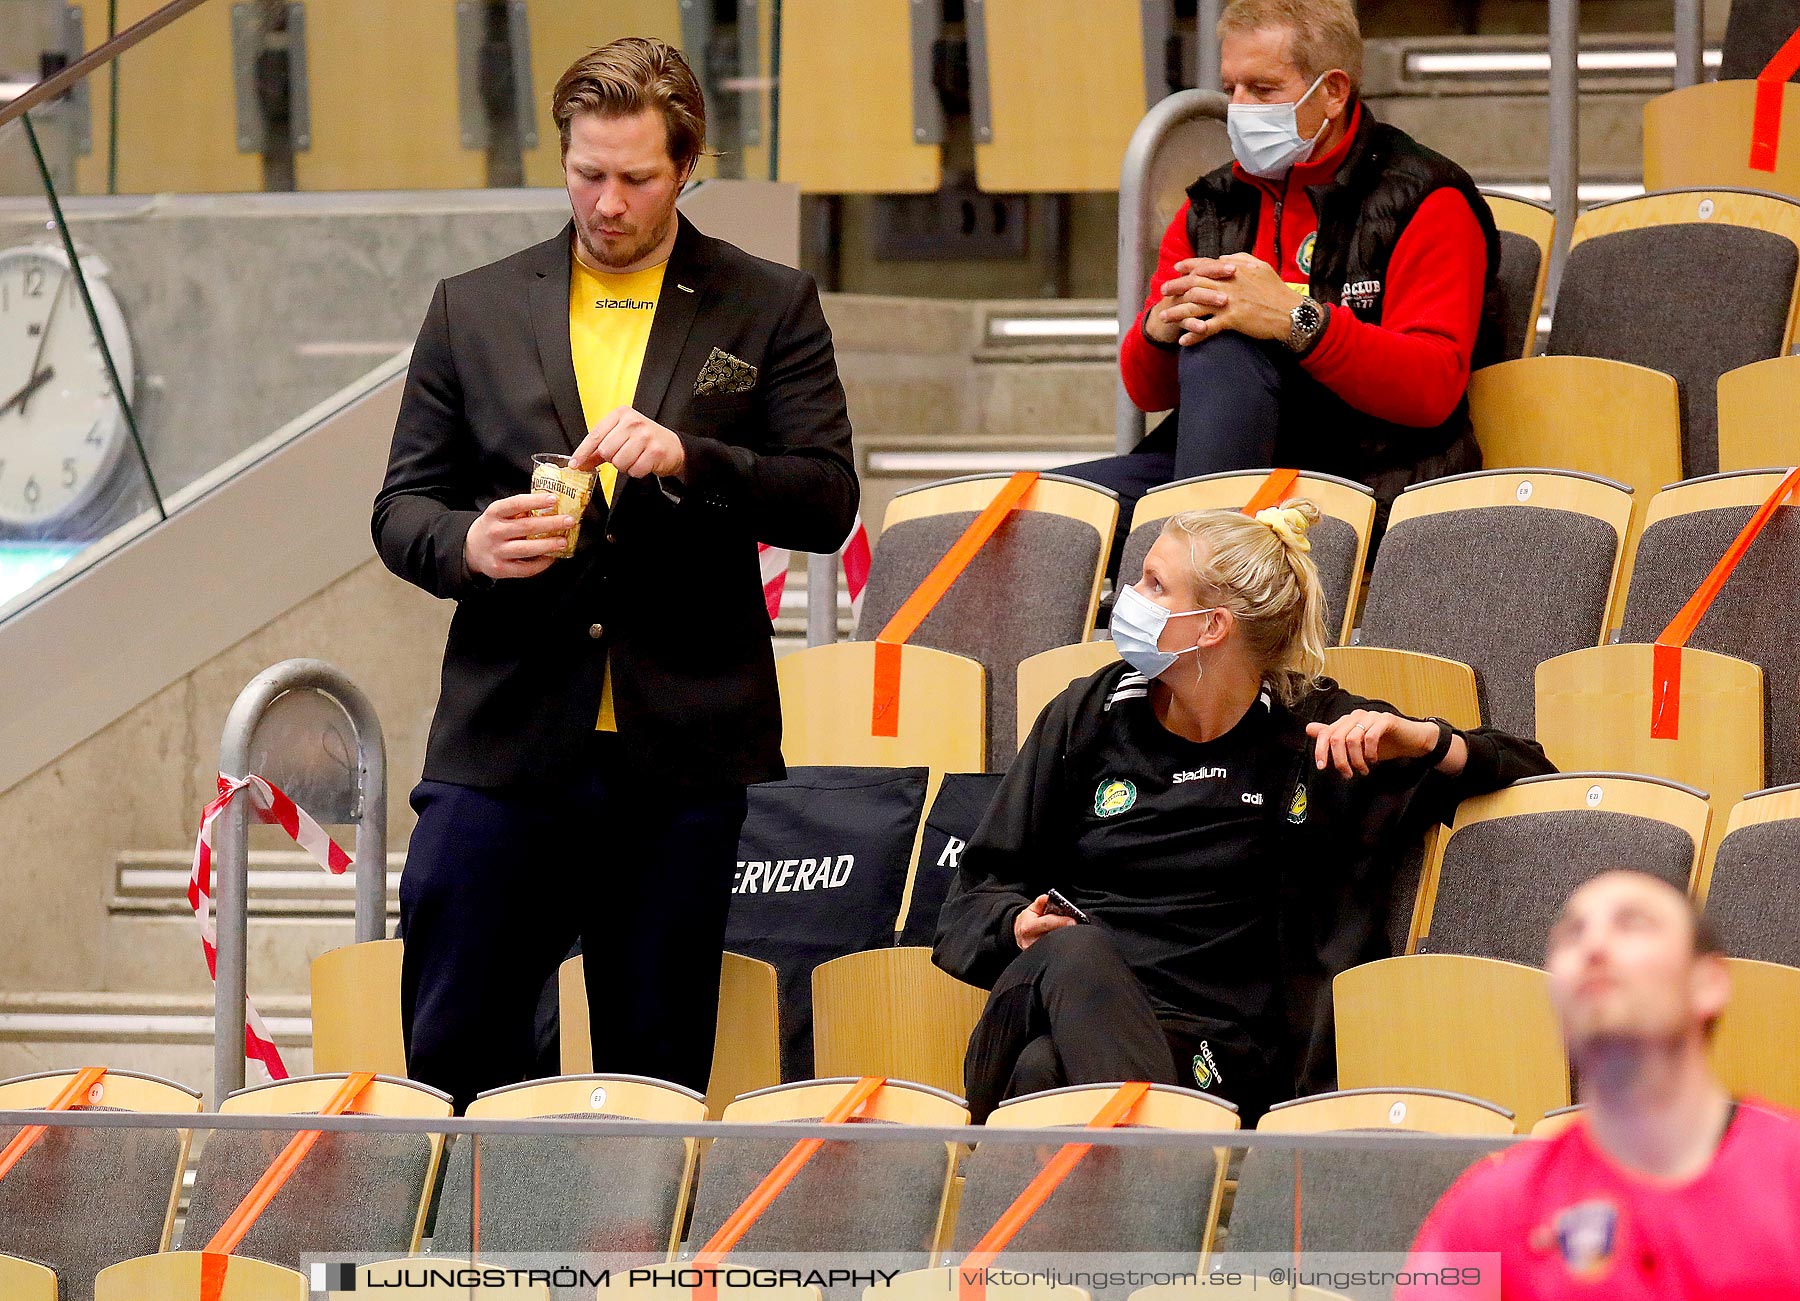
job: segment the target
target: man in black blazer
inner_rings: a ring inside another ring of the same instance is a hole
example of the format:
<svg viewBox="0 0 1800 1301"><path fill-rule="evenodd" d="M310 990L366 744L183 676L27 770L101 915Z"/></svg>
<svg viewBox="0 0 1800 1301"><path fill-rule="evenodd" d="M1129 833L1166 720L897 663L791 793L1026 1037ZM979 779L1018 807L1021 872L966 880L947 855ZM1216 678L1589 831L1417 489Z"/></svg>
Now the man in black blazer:
<svg viewBox="0 0 1800 1301"><path fill-rule="evenodd" d="M704 1091L710 1071L724 927L747 783L782 778L779 704L756 543L830 552L845 540L859 499L848 420L829 333L812 278L703 235L675 211L675 199L704 146L704 103L685 61L662 43L627 37L583 57L560 80L553 100L575 220L552 240L439 284L416 344L372 529L379 554L396 575L455 602L401 894L404 1020L410 1074L451 1094L462 1111L478 1092L526 1077L533 1061L532 1018L539 993L577 935L584 949L595 1070L651 1075ZM558 498L528 491L534 453L559 452L606 475L583 516L574 556L558 559L573 518L537 516ZM597 411L609 391L631 399Z"/></svg>

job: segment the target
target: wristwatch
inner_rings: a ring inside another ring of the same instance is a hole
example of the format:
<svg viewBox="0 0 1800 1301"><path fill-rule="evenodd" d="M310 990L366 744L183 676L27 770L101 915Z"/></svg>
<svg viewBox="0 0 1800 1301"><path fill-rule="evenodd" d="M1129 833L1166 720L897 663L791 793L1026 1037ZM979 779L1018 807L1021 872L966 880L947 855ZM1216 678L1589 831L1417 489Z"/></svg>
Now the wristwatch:
<svg viewBox="0 0 1800 1301"><path fill-rule="evenodd" d="M1439 731L1439 738L1433 749L1426 757L1427 767L1436 768L1448 754L1456 732L1452 725L1442 718L1433 717L1423 720L1437 724Z"/></svg>
<svg viewBox="0 0 1800 1301"><path fill-rule="evenodd" d="M1323 331L1328 321L1328 309L1310 298L1304 298L1292 310L1290 317L1290 330L1285 341L1290 350L1298 355L1306 353Z"/></svg>

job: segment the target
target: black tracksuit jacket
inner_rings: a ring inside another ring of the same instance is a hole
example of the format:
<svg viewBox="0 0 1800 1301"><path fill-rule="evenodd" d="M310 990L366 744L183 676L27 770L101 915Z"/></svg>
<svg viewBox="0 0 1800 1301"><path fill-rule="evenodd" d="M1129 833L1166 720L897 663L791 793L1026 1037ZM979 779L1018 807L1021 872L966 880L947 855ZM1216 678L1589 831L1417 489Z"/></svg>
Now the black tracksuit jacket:
<svg viewBox="0 0 1800 1301"><path fill-rule="evenodd" d="M1154 718L1145 680L1121 662L1071 686L1045 709L965 851L940 918L933 960L953 976L989 988L1019 951L1012 935L1015 915L1046 889L1057 888L1109 931L1126 963L1144 984L1159 1018L1233 1029L1294 1071L1295 1096L1336 1087L1330 983L1337 972L1391 955L1390 916L1413 901L1395 896L1400 865L1433 822L1449 822L1459 801L1553 769L1538 745L1489 727L1464 732L1468 762L1455 778L1436 773L1425 760L1388 762L1355 779L1316 769L1306 723L1333 720L1359 708L1399 712L1323 681L1291 709L1267 693L1230 733L1204 744L1174 736Z"/></svg>

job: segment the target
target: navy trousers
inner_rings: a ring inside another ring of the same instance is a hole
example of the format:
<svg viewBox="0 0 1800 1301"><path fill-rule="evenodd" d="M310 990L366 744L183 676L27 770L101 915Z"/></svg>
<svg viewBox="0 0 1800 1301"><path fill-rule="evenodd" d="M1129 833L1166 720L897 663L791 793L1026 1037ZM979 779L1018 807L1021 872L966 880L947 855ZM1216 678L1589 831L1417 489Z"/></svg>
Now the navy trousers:
<svg viewBox="0 0 1800 1301"><path fill-rule="evenodd" d="M1178 480L1215 473L1275 466L1281 428L1284 387L1317 386L1281 345L1228 332L1181 350L1178 361L1180 404L1176 413L1150 433L1132 452L1061 468L1056 473L1086 480L1117 492L1121 498L1121 521L1128 520L1137 500L1150 489ZM1112 567L1115 572L1124 539L1123 530L1116 541Z"/></svg>
<svg viewBox="0 0 1800 1301"><path fill-rule="evenodd" d="M403 1020L409 1075L452 1095L460 1114L478 1093L534 1075L534 1013L547 981L578 938L583 951L595 1071L651 1076L704 1092L709 1078L715 1030L723 938L746 798L742 787L667 793L633 775L622 758L556 783L494 790L424 780L411 795L418 817L400 886Z"/></svg>

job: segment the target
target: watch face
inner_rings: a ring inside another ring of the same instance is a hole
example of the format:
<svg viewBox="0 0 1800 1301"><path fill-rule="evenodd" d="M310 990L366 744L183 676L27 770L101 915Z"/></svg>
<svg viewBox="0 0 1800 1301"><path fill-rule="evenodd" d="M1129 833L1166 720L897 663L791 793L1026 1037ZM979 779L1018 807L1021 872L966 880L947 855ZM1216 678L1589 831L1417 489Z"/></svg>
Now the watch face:
<svg viewBox="0 0 1800 1301"><path fill-rule="evenodd" d="M74 514L92 498L115 463L126 435L123 412L73 276L59 251L46 248L18 248L0 252L0 523L43 526ZM132 375L129 342L117 304L103 285L90 278L90 288L120 375Z"/></svg>

